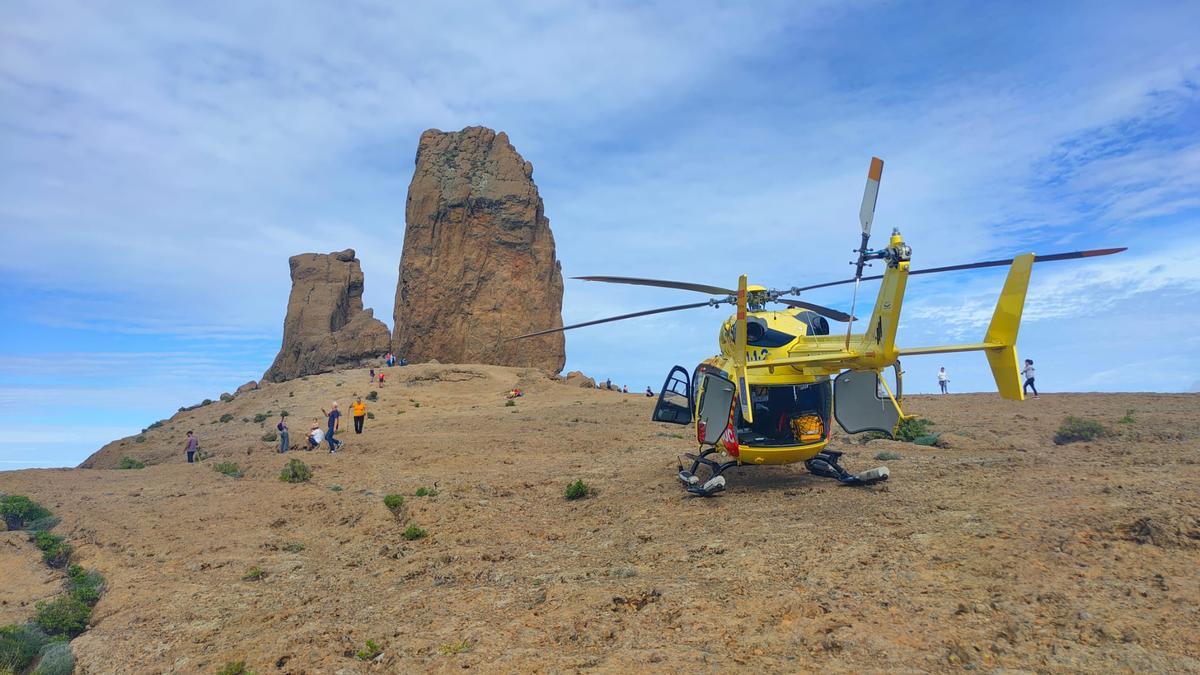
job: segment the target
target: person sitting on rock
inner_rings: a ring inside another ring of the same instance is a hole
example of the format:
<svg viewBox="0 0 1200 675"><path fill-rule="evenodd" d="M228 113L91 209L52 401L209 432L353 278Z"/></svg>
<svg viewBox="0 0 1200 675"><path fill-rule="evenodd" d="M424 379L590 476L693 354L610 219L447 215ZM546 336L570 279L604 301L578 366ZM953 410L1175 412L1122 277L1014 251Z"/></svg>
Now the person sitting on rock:
<svg viewBox="0 0 1200 675"><path fill-rule="evenodd" d="M324 433L320 427L319 419L314 418L313 423L308 436L308 450L313 450L319 447L324 440Z"/></svg>
<svg viewBox="0 0 1200 675"><path fill-rule="evenodd" d="M647 386L645 394L648 397L653 397L654 393L651 387Z"/></svg>

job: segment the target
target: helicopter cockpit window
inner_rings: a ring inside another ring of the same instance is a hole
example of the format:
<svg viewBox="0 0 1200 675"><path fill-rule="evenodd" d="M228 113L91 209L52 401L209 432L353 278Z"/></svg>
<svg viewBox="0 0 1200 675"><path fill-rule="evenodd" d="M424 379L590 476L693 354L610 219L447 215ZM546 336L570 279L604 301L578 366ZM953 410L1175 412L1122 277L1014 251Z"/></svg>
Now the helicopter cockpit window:
<svg viewBox="0 0 1200 675"><path fill-rule="evenodd" d="M774 446L797 445L819 442L824 438L830 410L831 388L827 381L808 385L788 385L774 386L754 385L750 386L750 397L754 412L754 422L748 425L738 412L738 443L754 446Z"/></svg>

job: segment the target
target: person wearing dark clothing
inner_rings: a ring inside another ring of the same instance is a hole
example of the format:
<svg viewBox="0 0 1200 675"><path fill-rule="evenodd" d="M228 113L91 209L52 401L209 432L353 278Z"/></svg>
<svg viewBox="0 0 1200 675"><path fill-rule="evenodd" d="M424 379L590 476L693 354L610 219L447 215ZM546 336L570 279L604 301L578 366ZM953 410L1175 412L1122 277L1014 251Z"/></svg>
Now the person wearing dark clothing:
<svg viewBox="0 0 1200 675"><path fill-rule="evenodd" d="M187 463L194 463L194 456L198 449L198 439L190 429L187 433L187 437L185 449L186 449Z"/></svg>
<svg viewBox="0 0 1200 675"><path fill-rule="evenodd" d="M1022 373L1025 378L1023 386L1023 393L1027 394L1030 388L1033 390L1034 398L1038 398L1038 393L1035 384L1035 371L1032 359L1026 359L1024 363L1025 365Z"/></svg>
<svg viewBox="0 0 1200 675"><path fill-rule="evenodd" d="M343 443L337 440L334 435L340 428L340 414L337 403L333 401L331 411L327 413L322 409L323 414L327 414L328 418L328 427L326 433L326 440L328 440L331 454L336 452Z"/></svg>
<svg viewBox="0 0 1200 675"><path fill-rule="evenodd" d="M289 447L289 435L288 428L286 424L286 419L282 414L279 421L277 424L277 429L279 434L280 444L279 453L286 453Z"/></svg>

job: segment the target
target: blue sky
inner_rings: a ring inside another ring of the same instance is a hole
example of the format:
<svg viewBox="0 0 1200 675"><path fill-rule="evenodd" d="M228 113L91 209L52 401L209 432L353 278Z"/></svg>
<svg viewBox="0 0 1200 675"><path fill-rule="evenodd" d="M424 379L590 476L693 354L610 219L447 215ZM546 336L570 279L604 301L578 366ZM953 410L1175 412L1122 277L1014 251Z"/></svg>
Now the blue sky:
<svg viewBox="0 0 1200 675"><path fill-rule="evenodd" d="M0 468L74 465L107 441L261 375L278 348L288 289L287 256L355 247L366 271L365 302L390 324L415 146L421 130L482 124L505 132L534 168L566 275L617 274L732 284L743 271L762 284L787 286L844 277L856 239L858 206L869 156L886 159L875 230L902 227L918 268L1015 254L1127 245L1120 257L1036 267L1018 349L1037 361L1044 390L1200 391L1196 328L1200 323L1200 49L1196 48L1197 3L610 2L408 3L88 3L17 0L0 9L0 306L7 318L0 349ZM658 386L671 364L691 365L714 351L719 312L704 309L568 333L568 367L640 388ZM1003 271L913 279L900 340L912 345L976 338L987 323ZM564 318L570 322L694 300L687 292L566 282ZM981 355L915 358L906 364L908 391L932 391L937 365L947 365L954 390L989 390L992 384ZM850 291L845 287L812 293L807 299L848 308Z"/></svg>

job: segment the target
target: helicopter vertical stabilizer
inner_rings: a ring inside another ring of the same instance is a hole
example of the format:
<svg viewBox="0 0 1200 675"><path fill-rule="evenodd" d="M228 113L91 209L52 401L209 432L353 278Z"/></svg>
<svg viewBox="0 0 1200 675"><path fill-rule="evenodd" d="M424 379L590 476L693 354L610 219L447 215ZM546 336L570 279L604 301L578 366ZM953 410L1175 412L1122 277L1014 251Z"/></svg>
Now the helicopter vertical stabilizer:
<svg viewBox="0 0 1200 675"><path fill-rule="evenodd" d="M998 391L1004 399L1023 400L1018 360L1015 347L1035 254L1024 254L1014 258L990 323L984 338L985 343L998 346L989 348L985 351Z"/></svg>

